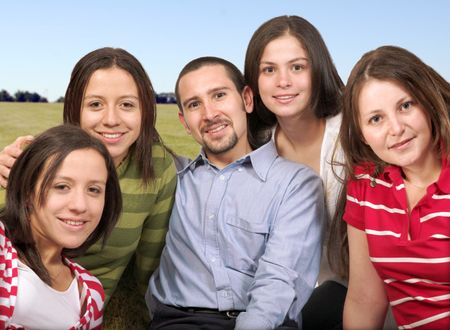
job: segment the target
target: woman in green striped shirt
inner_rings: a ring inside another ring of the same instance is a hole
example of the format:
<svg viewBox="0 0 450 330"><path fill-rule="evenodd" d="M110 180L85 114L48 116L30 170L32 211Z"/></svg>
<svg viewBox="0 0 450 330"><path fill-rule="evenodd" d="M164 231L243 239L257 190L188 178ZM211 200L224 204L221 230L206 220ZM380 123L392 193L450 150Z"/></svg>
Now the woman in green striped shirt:
<svg viewBox="0 0 450 330"><path fill-rule="evenodd" d="M105 309L105 328L112 324L120 323L127 327L139 328L145 326L145 321L148 317L143 297L150 276L159 264L159 258L163 247L175 191L176 179L175 167L171 155L162 143L158 133L155 128L156 114L156 105L154 92L149 78L139 61L134 56L122 49L114 48L101 48L88 53L74 67L65 96L63 122L78 125L105 144L114 161L119 177L123 200L123 212L104 248L99 243L90 248L84 256L75 260L95 275L103 284L107 298L113 300ZM0 165L9 168L20 152L20 145L26 138L22 137L2 151L0 157ZM7 173L1 172L2 177L7 178Z"/></svg>

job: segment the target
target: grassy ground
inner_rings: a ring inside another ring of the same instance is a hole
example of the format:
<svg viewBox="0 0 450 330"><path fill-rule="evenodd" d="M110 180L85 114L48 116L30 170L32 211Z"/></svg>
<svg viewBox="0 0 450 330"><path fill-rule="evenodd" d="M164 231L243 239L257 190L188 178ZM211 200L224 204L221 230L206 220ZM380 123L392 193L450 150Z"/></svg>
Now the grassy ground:
<svg viewBox="0 0 450 330"><path fill-rule="evenodd" d="M62 123L62 103L30 103L0 102L0 151L5 146L13 142L19 135L34 135L48 128ZM187 135L178 118L176 105L158 105L157 110L157 128L165 143L174 151L178 154L190 157L194 157L199 152L199 147L191 137Z"/></svg>

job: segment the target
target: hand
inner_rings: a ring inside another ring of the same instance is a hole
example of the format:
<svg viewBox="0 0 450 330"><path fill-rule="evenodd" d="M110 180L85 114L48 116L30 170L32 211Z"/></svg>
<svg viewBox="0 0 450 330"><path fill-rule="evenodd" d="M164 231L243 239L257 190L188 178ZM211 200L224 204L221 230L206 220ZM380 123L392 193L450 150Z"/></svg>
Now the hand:
<svg viewBox="0 0 450 330"><path fill-rule="evenodd" d="M33 141L34 137L30 135L24 136L19 137L11 144L5 147L0 153L0 186L6 189L11 168L19 156L22 152L23 148L25 147Z"/></svg>

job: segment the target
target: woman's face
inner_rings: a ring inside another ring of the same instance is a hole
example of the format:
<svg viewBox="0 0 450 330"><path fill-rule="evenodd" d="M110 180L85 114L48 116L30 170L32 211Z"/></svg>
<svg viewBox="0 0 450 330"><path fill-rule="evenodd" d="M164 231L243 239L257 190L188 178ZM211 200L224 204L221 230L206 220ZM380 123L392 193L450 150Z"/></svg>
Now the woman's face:
<svg viewBox="0 0 450 330"><path fill-rule="evenodd" d="M37 199L39 194L34 194L33 208L30 216L30 220L33 236L41 253L48 249L76 248L83 244L87 238L95 229L99 223L102 215L105 201L105 191L108 173L104 159L95 149L80 149L70 152L61 164L48 188L43 205L38 206ZM38 180L36 191L40 190L42 174Z"/></svg>
<svg viewBox="0 0 450 330"><path fill-rule="evenodd" d="M111 155L117 167L127 155L131 146L135 143L139 136L140 132L142 117L142 113L137 85L131 75L126 71L116 67L105 69L99 69L93 73L87 85L82 102L80 126L85 130L95 137L99 139L104 143Z"/></svg>
<svg viewBox="0 0 450 330"><path fill-rule="evenodd" d="M364 141L381 160L405 168L414 168L420 171L424 169L431 159L436 159L436 154L433 148L433 142L431 122L421 104L400 85L394 82L374 79L369 79L364 85L359 96L359 121Z"/></svg>
<svg viewBox="0 0 450 330"><path fill-rule="evenodd" d="M278 119L286 119L303 115L309 106L311 94L311 63L307 53L300 42L294 37L290 35L284 35L269 42L265 48L262 55L259 66L259 71L258 86L261 99L267 108L276 115Z"/></svg>

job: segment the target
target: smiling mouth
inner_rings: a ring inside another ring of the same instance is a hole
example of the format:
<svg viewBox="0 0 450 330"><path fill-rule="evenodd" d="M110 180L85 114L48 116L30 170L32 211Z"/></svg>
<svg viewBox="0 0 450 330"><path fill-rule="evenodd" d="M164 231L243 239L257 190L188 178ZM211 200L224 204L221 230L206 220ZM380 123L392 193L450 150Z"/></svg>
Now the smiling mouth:
<svg viewBox="0 0 450 330"><path fill-rule="evenodd" d="M71 226L75 226L76 227L84 225L87 221L77 220L65 219L61 219L59 220L66 224Z"/></svg>
<svg viewBox="0 0 450 330"><path fill-rule="evenodd" d="M218 132L224 129L229 125L225 124L220 124L222 125L218 125L211 128L204 129L204 132L208 134L208 133L212 133L213 134Z"/></svg>
<svg viewBox="0 0 450 330"><path fill-rule="evenodd" d="M100 133L101 136L107 139L116 139L122 136L124 134L122 133Z"/></svg>
<svg viewBox="0 0 450 330"><path fill-rule="evenodd" d="M400 148L404 145L408 143L412 140L413 140L413 138L409 138L409 139L404 140L398 143L392 145L387 149L395 149Z"/></svg>
<svg viewBox="0 0 450 330"><path fill-rule="evenodd" d="M273 98L277 99L275 100L286 101L291 100L297 96L299 94L295 94L293 95L285 95L273 96Z"/></svg>

